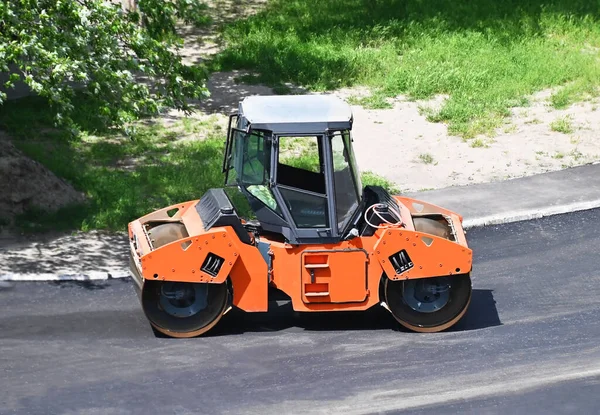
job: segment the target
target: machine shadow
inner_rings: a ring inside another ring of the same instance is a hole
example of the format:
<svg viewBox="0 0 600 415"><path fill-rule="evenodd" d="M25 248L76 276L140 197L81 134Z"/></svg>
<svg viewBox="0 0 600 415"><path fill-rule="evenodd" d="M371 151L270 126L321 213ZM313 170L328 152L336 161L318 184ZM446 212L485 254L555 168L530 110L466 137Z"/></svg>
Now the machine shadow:
<svg viewBox="0 0 600 415"><path fill-rule="evenodd" d="M248 333L253 332L268 332L298 329L308 331L390 330L401 331L408 331L398 324L391 314L382 307L374 307L364 312L295 313L290 302L282 304L270 301L268 313L247 313L237 309L231 310L214 329L209 332L206 336L216 336ZM475 330L502 325L498 313L492 290L482 289L473 289L471 304L467 312L460 322L447 331L455 332Z"/></svg>
<svg viewBox="0 0 600 415"><path fill-rule="evenodd" d="M473 291L470 305L464 317L454 326L447 331L451 332L475 330L502 325L498 312L495 299L494 300L493 290L485 289L474 289Z"/></svg>

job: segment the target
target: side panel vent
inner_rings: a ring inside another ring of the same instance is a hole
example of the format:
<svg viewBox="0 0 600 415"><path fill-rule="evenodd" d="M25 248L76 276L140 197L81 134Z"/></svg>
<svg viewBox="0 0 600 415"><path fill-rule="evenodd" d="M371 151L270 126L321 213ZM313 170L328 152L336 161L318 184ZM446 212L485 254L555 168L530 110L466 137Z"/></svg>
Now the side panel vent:
<svg viewBox="0 0 600 415"><path fill-rule="evenodd" d="M206 258L200 269L203 272L212 276L212 277L216 277L220 270L224 262L224 259L212 253L209 253Z"/></svg>
<svg viewBox="0 0 600 415"><path fill-rule="evenodd" d="M412 268L414 265L409 256L406 250L402 250L389 257L389 260L394 268L397 274L400 274Z"/></svg>
<svg viewBox="0 0 600 415"><path fill-rule="evenodd" d="M204 225L205 230L209 230L214 226L220 226L216 224L223 215L234 215L235 211L229 199L223 189L209 189L202 197L196 207L196 209ZM235 215L236 219L237 219L237 215Z"/></svg>
<svg viewBox="0 0 600 415"><path fill-rule="evenodd" d="M213 227L230 226L234 231L242 243L248 244L252 243L250 236L243 226L238 216L227 195L223 189L209 189L202 197L195 207L204 225L204 231L209 230Z"/></svg>

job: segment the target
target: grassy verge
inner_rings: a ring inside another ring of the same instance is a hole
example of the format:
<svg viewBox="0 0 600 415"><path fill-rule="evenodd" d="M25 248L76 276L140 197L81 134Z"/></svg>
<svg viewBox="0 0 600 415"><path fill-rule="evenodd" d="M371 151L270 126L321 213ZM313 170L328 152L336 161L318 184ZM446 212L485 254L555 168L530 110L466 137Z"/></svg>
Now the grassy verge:
<svg viewBox="0 0 600 415"><path fill-rule="evenodd" d="M438 0L423 2L403 0L271 0L263 12L223 28L227 47L213 62L213 69L249 69L257 72L253 80L276 86L291 82L316 91L360 84L370 86L374 93L373 97L363 100L365 104L386 108L385 98L404 93L415 99L428 98L438 94L446 94L450 97L439 111L428 116L434 121L448 122L451 132L468 138L480 133L488 133L500 125L510 106L526 105L526 96L544 88L565 85L552 98L553 106L563 107L590 94L596 94L600 83L600 3L581 0Z"/></svg>
<svg viewBox="0 0 600 415"><path fill-rule="evenodd" d="M88 200L87 204L63 209L53 214L31 211L18 218L17 222L24 230L71 229L91 230L96 229L124 230L127 223L131 220L160 207L200 197L205 190L211 187L220 187L223 183L221 168L223 141L222 134L218 129L205 140L180 142L176 141L180 134L193 129L198 122L187 120L169 130L157 124L140 123L130 138L114 132L82 132L79 137L74 137L67 132L53 127L47 109L42 102L34 99L25 99L3 106L0 112L0 127L12 135L14 144L28 156L44 165L58 176L68 181L78 190L84 192Z"/></svg>
<svg viewBox="0 0 600 415"><path fill-rule="evenodd" d="M155 123L144 122L137 124L131 138L113 131L100 131L89 126L78 135L52 127L52 116L44 101L28 98L15 101L0 108L0 128L12 135L14 144L28 156L44 165L58 176L68 181L78 190L84 192L88 200L86 204L66 208L52 214L32 210L17 218L17 225L24 231L109 229L123 231L129 221L161 207L201 197L206 190L213 187L223 187L224 178L221 171L225 133L218 124L187 118L167 128ZM389 182L371 173L365 173L365 184L378 184L391 187ZM179 140L182 135L199 133L208 137L202 140ZM82 109L79 114L83 123L87 109L82 101L77 107ZM295 155L301 160L301 151Z"/></svg>

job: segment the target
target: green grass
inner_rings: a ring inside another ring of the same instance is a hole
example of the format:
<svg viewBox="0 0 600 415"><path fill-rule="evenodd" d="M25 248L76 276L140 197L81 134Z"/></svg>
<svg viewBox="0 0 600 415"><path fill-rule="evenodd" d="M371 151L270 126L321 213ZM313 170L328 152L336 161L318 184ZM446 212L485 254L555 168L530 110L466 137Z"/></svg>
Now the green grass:
<svg viewBox="0 0 600 415"><path fill-rule="evenodd" d="M571 118L572 117L566 116L565 117L559 118L553 121L550 125L552 131L559 132L564 134L568 134L573 133L574 129Z"/></svg>
<svg viewBox="0 0 600 415"><path fill-rule="evenodd" d="M468 141L470 147L475 148L489 148L490 144L494 142L494 140L489 138L485 139L481 137L476 137L476 138L469 140Z"/></svg>
<svg viewBox="0 0 600 415"><path fill-rule="evenodd" d="M0 128L12 135L14 144L28 156L46 166L58 176L68 181L78 190L84 192L88 201L85 205L68 207L53 214L31 211L17 218L17 223L23 230L40 231L48 230L97 229L124 230L127 223L133 219L161 207L187 200L199 198L209 187L222 187L224 181L221 172L223 137L215 136L202 141L175 142L178 133L155 124L140 123L131 137L125 137L115 132L94 133L84 132L77 138L67 132L53 127L44 104L33 98L13 102L0 108ZM193 128L188 121L187 126Z"/></svg>
<svg viewBox="0 0 600 415"><path fill-rule="evenodd" d="M434 163L434 159L432 155L428 153L420 153L418 157L421 162L425 164L430 164Z"/></svg>
<svg viewBox="0 0 600 415"><path fill-rule="evenodd" d="M552 106L557 109L563 109L576 102L590 98L598 94L597 87L597 81L593 79L588 79L584 77L568 84L551 95L550 101Z"/></svg>
<svg viewBox="0 0 600 415"><path fill-rule="evenodd" d="M600 77L599 53L600 41L600 4L596 1L574 0L444 0L422 1L396 0L273 0L257 15L226 26L222 31L228 47L212 61L212 69L249 69L256 73L252 80L278 86L289 82L317 91L356 85L366 85L374 91L374 98L363 98L366 105L384 105L384 98L404 94L415 99L429 98L437 94L446 94L450 97L432 119L448 123L450 132L469 138L481 133L490 133L501 124L510 107L525 104L528 95L545 88L564 85L552 98L553 106L562 107L589 94L597 94Z"/></svg>
<svg viewBox="0 0 600 415"><path fill-rule="evenodd" d="M577 148L573 150L568 154L577 162L586 157L583 155L585 154L581 153Z"/></svg>
<svg viewBox="0 0 600 415"><path fill-rule="evenodd" d="M389 109L393 108L393 104L389 102L386 96L380 93L377 93L372 95L364 97L350 97L347 102L353 105L360 105L368 109Z"/></svg>
<svg viewBox="0 0 600 415"><path fill-rule="evenodd" d="M401 191L394 183L379 175L370 171L365 171L361 173L361 181L363 186L371 185L374 186L380 186L384 188L391 194L399 194Z"/></svg>

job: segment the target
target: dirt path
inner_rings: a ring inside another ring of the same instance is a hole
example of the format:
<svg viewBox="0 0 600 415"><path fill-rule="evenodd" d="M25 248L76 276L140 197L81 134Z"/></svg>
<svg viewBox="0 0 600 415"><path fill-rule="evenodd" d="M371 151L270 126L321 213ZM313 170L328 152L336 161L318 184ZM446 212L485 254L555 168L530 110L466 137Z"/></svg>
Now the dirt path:
<svg viewBox="0 0 600 415"><path fill-rule="evenodd" d="M402 191L413 191L502 180L557 170L598 161L600 156L600 112L596 109L600 100L576 104L564 110L553 110L547 103L548 90L533 97L531 106L526 108L515 108L503 127L498 129L494 137L479 137L466 141L459 137L449 135L445 124L428 122L425 116L419 113L419 106L429 105L433 102L411 102L399 99L392 110L368 110L358 107L353 107L355 118L354 136L358 161L362 169L371 170L394 182ZM553 127L564 131L553 131Z"/></svg>

